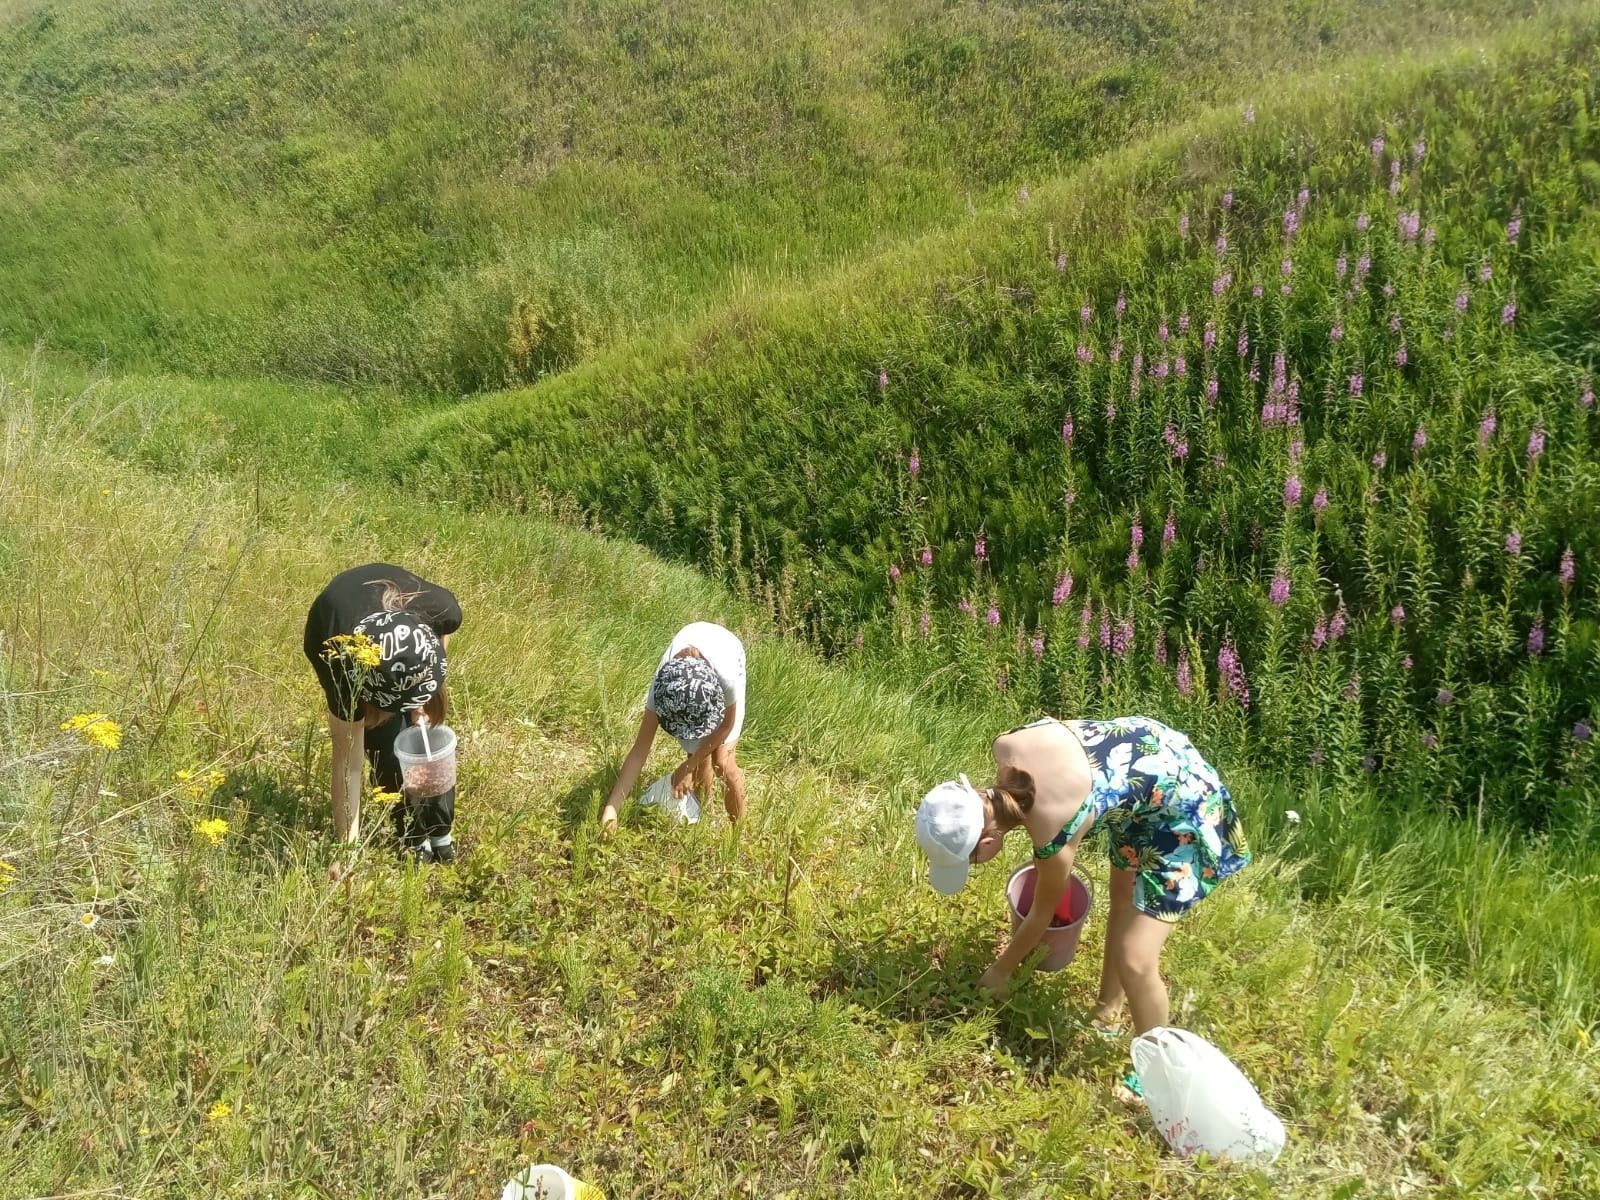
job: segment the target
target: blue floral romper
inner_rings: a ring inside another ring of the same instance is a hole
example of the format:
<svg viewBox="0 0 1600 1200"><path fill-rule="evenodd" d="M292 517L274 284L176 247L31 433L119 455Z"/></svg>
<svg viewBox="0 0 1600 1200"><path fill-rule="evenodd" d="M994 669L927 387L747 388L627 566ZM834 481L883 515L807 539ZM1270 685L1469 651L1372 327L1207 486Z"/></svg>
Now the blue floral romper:
<svg viewBox="0 0 1600 1200"><path fill-rule="evenodd" d="M1186 735L1147 717L1057 722L1048 717L1025 728L1054 721L1076 736L1088 756L1092 777L1091 793L1077 814L1048 845L1034 848L1035 859L1051 858L1092 818L1110 829L1110 858L1114 869L1138 871L1133 900L1136 910L1170 923L1178 920L1226 878L1249 864L1251 856L1232 798L1214 770L1200 755Z"/></svg>

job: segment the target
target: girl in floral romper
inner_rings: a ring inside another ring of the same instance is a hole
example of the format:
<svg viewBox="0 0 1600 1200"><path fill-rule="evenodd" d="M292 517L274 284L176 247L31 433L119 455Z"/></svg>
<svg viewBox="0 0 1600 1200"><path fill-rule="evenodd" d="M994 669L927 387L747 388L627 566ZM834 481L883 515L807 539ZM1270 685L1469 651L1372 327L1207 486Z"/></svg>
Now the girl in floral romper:
<svg viewBox="0 0 1600 1200"><path fill-rule="evenodd" d="M1104 1031L1113 1031L1126 999L1136 1034L1167 1023L1169 998L1159 970L1160 953L1174 924L1251 858L1230 794L1185 735L1145 716L1064 722L1049 717L1003 734L993 743L997 783L981 792L961 777L929 791L917 815L918 838L930 860L930 884L945 893L960 890L971 864L988 861L1000 852L1006 832L1023 827L1032 840L1038 875L1034 904L1010 943L983 975L982 984L993 993L1003 993L1016 967L1035 949L1068 886L1077 848L1092 826L1108 828L1112 870L1104 965L1093 1021Z"/></svg>

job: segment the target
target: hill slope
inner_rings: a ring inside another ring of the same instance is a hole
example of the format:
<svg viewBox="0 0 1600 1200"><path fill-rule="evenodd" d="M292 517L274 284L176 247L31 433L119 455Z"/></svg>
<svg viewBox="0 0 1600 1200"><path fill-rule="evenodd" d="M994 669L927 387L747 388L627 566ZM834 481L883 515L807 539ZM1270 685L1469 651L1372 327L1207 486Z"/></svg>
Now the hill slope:
<svg viewBox="0 0 1600 1200"><path fill-rule="evenodd" d="M637 0L367 4L354 0L211 6L180 0L37 0L7 7L0 30L0 338L188 370L479 389L559 370L647 323L669 324L750 283L799 278L862 249L960 217L995 191L1048 175L1187 111L1197 100L1265 88L1260 63L1285 71L1356 52L1496 27L1547 5L1349 0L1204 9L1185 0L949 5L932 0L640 4Z"/></svg>

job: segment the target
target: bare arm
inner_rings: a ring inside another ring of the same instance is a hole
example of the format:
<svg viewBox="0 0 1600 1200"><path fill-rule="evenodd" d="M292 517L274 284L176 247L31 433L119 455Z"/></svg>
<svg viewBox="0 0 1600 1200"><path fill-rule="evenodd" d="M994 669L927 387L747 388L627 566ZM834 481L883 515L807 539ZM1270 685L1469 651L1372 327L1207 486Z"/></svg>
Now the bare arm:
<svg viewBox="0 0 1600 1200"><path fill-rule="evenodd" d="M610 830L615 828L620 806L631 792L648 758L659 724L656 714L647 708L642 717L639 731L633 745L625 758L601 815L602 828Z"/></svg>
<svg viewBox="0 0 1600 1200"><path fill-rule="evenodd" d="M726 707L723 719L715 729L702 740L695 752L687 757L682 765L674 771L672 778L675 795L687 786L702 763L710 760L732 731L736 719L737 709L731 704Z"/></svg>
<svg viewBox="0 0 1600 1200"><path fill-rule="evenodd" d="M363 775L364 725L361 721L351 722L329 715L329 722L332 745L332 802L335 837L340 841L353 842L359 839L360 799Z"/></svg>
<svg viewBox="0 0 1600 1200"><path fill-rule="evenodd" d="M1029 954L1036 948L1053 919L1058 905L1067 892L1075 859L1075 839L1054 856L1036 862L1036 883L1032 906L1007 947L997 959L994 968L1009 977Z"/></svg>

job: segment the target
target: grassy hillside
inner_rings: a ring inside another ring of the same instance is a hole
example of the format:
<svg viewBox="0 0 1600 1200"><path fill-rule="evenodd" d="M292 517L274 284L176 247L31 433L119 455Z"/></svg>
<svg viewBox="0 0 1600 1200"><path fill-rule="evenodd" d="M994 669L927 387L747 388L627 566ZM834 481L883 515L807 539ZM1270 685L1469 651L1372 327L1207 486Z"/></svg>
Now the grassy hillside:
<svg viewBox="0 0 1600 1200"><path fill-rule="evenodd" d="M1592 17L1525 31L1492 46L1386 65L1308 86L1253 109L1228 108L1035 190L974 223L854 268L813 291L753 298L661 345L613 354L539 386L444 412L416 428L408 470L442 494L524 504L541 489L564 496L615 529L713 571L765 600L781 624L836 652L857 648L925 674L946 695L997 694L1072 712L1158 702L1220 735L1250 729L1263 754L1292 771L1470 808L1487 797L1505 819L1591 845L1600 832L1587 766L1600 700L1595 681L1600 443L1593 403L1600 184Z"/></svg>
<svg viewBox="0 0 1600 1200"><path fill-rule="evenodd" d="M1285 87L1263 73L1489 29L1551 6L1539 3L1340 0L1208 8L1185 0L947 5L937 0L681 3L473 0L451 5L351 0L205 5L179 0L22 0L0 15L0 338L26 344L39 337L86 355L195 371L414 384L447 389L494 387L560 370L637 329L671 324L739 290L807 276L851 253L965 217L971 207L1143 134L1209 98L1246 95L1265 103Z"/></svg>
<svg viewBox="0 0 1600 1200"><path fill-rule="evenodd" d="M1449 1196L1588 1195L1600 1184L1600 1078L1592 1050L1596 960L1578 957L1594 929L1592 864L1511 848L1499 835L1393 818L1329 791L1285 793L1223 753L1260 858L1173 938L1170 968L1177 1016L1233 1054L1292 1128L1292 1147L1270 1174L1180 1163L1108 1091L1126 1053L1081 1025L1095 983L1098 925L1067 972L1030 978L1002 1007L979 1002L973 984L1002 928L999 868L954 904L922 888L907 815L926 780L957 767L980 770L987 734L1014 717L1002 701L945 708L872 672L823 668L697 574L542 520L420 510L405 496L260 456L268 483L208 473L158 414L161 385L120 380L84 398L13 380L0 459L0 577L7 596L0 793L0 1170L11 1194L493 1196L518 1162L561 1161L617 1198L692 1195L929 1197L1188 1194L1203 1197ZM452 654L463 746L462 861L450 871L400 867L376 834L345 884L327 884L327 743L296 637L305 599L342 564L395 556L458 590L469 617ZM751 821L736 839L718 817L685 831L630 813L616 843L597 842L593 823L657 647L683 619L712 614L741 626L752 639ZM171 472L147 475L88 446L122 420L148 424ZM106 712L123 731L113 751L58 728L80 712ZM1104 860L1091 853L1085 867L1103 890Z"/></svg>

